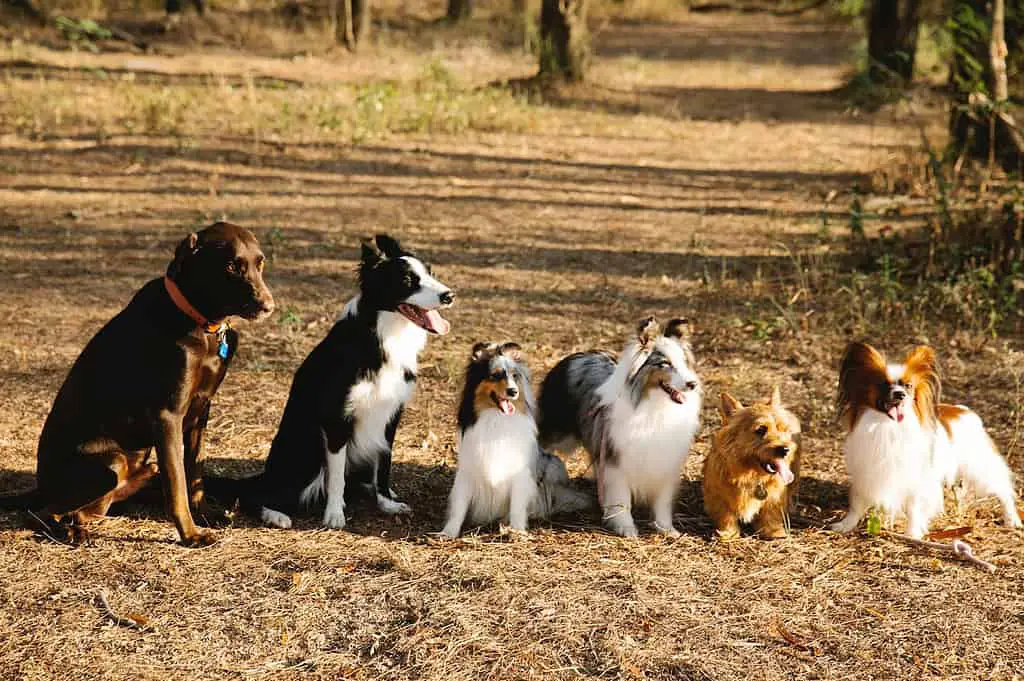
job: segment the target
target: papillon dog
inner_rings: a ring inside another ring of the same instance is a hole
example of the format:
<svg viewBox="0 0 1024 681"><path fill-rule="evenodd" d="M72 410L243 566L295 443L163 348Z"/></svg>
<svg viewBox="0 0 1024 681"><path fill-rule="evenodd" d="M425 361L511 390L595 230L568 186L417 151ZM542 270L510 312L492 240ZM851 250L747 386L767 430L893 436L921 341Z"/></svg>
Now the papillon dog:
<svg viewBox="0 0 1024 681"><path fill-rule="evenodd" d="M571 488L564 462L539 448L534 414L535 403L530 383L530 375L520 346L514 343L478 343L473 347L458 413L458 466L449 502L448 518L441 535L451 538L458 537L466 520L475 526L503 520L515 531L526 531L529 518L583 509L589 504L588 497Z"/></svg>
<svg viewBox="0 0 1024 681"><path fill-rule="evenodd" d="M588 451L596 468L599 501L606 526L620 536L635 537L638 533L632 513L633 502L649 505L657 532L674 537L679 534L673 525L673 505L680 483L680 474L700 425L702 386L694 368L695 360L688 340L690 327L685 319L673 319L661 334L653 317L644 319L618 359L608 353L593 351L573 354L560 361L544 379L540 400L540 442L545 448L554 447L569 452L581 443Z"/></svg>
<svg viewBox="0 0 1024 681"><path fill-rule="evenodd" d="M910 351L903 363L887 363L883 355L865 342L854 342L848 346L841 362L837 405L848 432L843 447L850 483L849 510L844 519L831 527L843 533L855 529L869 508L875 507L889 526L896 512L906 514L908 536L919 539L926 534L933 519L943 511L944 487L961 484L978 494L996 496L1002 504L1006 525L1020 527L1010 469L985 430L980 417L966 407L940 403L941 389L934 349L921 345Z"/></svg>

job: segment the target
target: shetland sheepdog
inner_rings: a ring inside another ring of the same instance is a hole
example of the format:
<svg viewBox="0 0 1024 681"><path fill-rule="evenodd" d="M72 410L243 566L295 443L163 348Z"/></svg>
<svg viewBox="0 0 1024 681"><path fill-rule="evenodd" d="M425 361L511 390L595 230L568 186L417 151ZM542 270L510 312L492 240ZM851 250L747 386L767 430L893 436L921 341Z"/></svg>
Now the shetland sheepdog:
<svg viewBox="0 0 1024 681"><path fill-rule="evenodd" d="M541 389L539 435L541 446L570 451L582 443L596 467L599 499L606 527L624 537L635 537L638 533L631 510L634 502L650 505L656 531L673 537L679 534L673 525L673 505L680 483L680 474L700 425L702 385L694 369L695 361L688 339L690 327L685 319L672 319L661 334L653 316L641 321L635 334L617 360L608 353L593 351L573 354L560 361L545 378Z"/></svg>
<svg viewBox="0 0 1024 681"><path fill-rule="evenodd" d="M389 483L393 443L405 403L411 398L416 380L417 360L429 334L445 335L451 327L437 310L453 305L454 291L433 276L429 267L389 235L379 235L363 242L359 267L359 294L350 300L325 339L311 352L296 372L283 416L262 474L238 483L236 495L243 510L259 515L266 524L282 528L292 527L292 516L303 507L324 502L323 526L339 529L346 525L345 506L346 479L351 478L361 483L376 499L379 510L388 514L409 513L411 508L395 499Z"/></svg>
<svg viewBox="0 0 1024 681"><path fill-rule="evenodd" d="M564 462L539 448L534 414L535 405L530 382L530 375L520 346L514 343L479 343L473 346L458 414L458 466L449 502L448 519L441 533L445 537L458 537L467 518L475 526L502 520L515 531L526 531L529 518L582 509L590 503L587 497L571 488Z"/></svg>
<svg viewBox="0 0 1024 681"><path fill-rule="evenodd" d="M862 341L849 344L841 362L837 405L848 432L843 447L850 483L849 510L844 519L831 527L843 533L855 529L868 509L874 506L890 526L895 513L906 513L908 535L918 539L926 533L934 517L943 511L943 487L961 483L975 492L999 498L1007 526L1022 527L1016 508L1011 472L986 431L979 416L966 407L940 403L940 383L934 349L921 345L910 351L903 363L889 364L880 352Z"/></svg>

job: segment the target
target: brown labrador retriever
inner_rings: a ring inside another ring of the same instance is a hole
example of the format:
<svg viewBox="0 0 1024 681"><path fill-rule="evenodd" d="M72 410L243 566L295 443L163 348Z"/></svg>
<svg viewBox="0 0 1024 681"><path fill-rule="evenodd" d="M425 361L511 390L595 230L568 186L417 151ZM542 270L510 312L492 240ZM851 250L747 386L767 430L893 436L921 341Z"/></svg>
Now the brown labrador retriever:
<svg viewBox="0 0 1024 681"><path fill-rule="evenodd" d="M264 255L251 231L221 221L181 241L164 277L152 280L139 290L129 304L94 336L76 360L58 394L39 438L36 491L0 500L0 506L36 508L51 530L60 530L70 542L80 542L87 536L81 524L105 515L111 504L126 499L161 471L166 502L183 544L190 546L209 545L214 539L213 533L197 527L192 514L204 502L200 459L203 435L212 400L237 349L238 334L227 325L227 317L238 316L252 320L266 318L274 308L273 298L262 278ZM157 463L147 461L155 446Z"/></svg>

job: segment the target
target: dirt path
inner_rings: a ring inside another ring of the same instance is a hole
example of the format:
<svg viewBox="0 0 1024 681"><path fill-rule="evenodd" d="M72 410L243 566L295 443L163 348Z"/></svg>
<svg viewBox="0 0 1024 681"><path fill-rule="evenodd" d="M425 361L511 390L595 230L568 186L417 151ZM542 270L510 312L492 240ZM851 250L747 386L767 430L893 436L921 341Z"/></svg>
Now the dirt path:
<svg viewBox="0 0 1024 681"><path fill-rule="evenodd" d="M292 372L353 291L352 267L359 236L385 229L403 237L460 293L451 336L434 340L424 355L418 394L398 435L395 487L417 510L411 521L391 523L357 506L349 532L321 532L312 517L295 532L272 532L240 519L211 550L187 551L172 544L173 529L157 507L137 507L98 526L95 545L77 551L32 539L16 514L0 514L0 678L155 678L645 678L653 679L896 678L1009 678L1024 665L1021 537L1002 528L988 504L949 524L973 523L976 551L1003 566L993 578L883 540L840 538L813 528L840 513L846 494L831 406L835 357L851 334L870 334L901 348L910 336L930 336L949 355L948 392L980 409L1003 447L1015 443L1020 394L1004 356L950 345L940 328L863 329L853 298L808 299L799 282L830 277L821 256L842 246L851 189L917 138L914 126L891 116L857 116L827 92L840 85L848 67L849 35L806 19L704 16L669 24L621 23L603 29L593 84L524 110L513 130L468 129L455 136L414 132L373 137L359 144L251 134L197 127L187 136L129 133L113 121L101 137L50 116L41 140L14 133L0 137L0 356L0 490L31 486L35 441L53 394L83 343L148 278L160 272L181 233L224 215L256 230L273 258L268 274L282 317L244 332L241 358L218 397L209 437L210 468L239 474L256 470L274 432ZM790 541L745 540L725 546L709 543L696 482L708 435L700 437L676 511L683 539L625 542L603 534L593 513L540 528L532 541L510 542L493 533L442 546L423 536L440 528L454 464L454 404L469 346L482 338L521 341L538 376L566 353L593 346L617 348L635 319L647 314L690 316L708 390L705 423L716 426L715 399L724 386L748 400L778 384L804 424L803 526ZM358 56L351 71L401 79L441 56L469 83L526 75L531 64L516 53L496 52L490 74L478 53L370 54ZM45 82L8 76L23 97L119 91L119 82L68 81L47 70ZM92 600L102 587L117 612L145 615L155 632L112 628ZM241 61L212 58L192 65L149 59L153 71L216 71L233 78ZM273 77L306 81L310 66L273 62ZM16 98L0 96L5 120L31 115ZM236 96L212 78L209 98ZM789 333L780 305L798 320L799 336ZM119 57L105 57L89 67L116 69ZM896 225L920 222L919 214L892 217ZM49 64L70 66L66 56L49 55ZM257 104L279 91L254 90Z"/></svg>

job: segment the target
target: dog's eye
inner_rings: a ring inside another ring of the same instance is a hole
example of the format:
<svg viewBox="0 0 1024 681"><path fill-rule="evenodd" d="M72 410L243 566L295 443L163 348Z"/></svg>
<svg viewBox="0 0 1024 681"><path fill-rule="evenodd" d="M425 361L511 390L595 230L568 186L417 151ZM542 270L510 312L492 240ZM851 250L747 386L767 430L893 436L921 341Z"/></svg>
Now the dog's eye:
<svg viewBox="0 0 1024 681"><path fill-rule="evenodd" d="M505 378L506 375L504 371L500 371L492 374L490 378L493 381L499 381Z"/></svg>
<svg viewBox="0 0 1024 681"><path fill-rule="evenodd" d="M764 437L768 431L768 427L765 425L759 425L755 430L756 434L760 437Z"/></svg>
<svg viewBox="0 0 1024 681"><path fill-rule="evenodd" d="M235 261L233 260L227 262L226 268L227 272L232 273L232 274L237 273L237 266Z"/></svg>
<svg viewBox="0 0 1024 681"><path fill-rule="evenodd" d="M257 261L257 268L259 272L263 272L265 265L265 258L262 256L260 256Z"/></svg>

